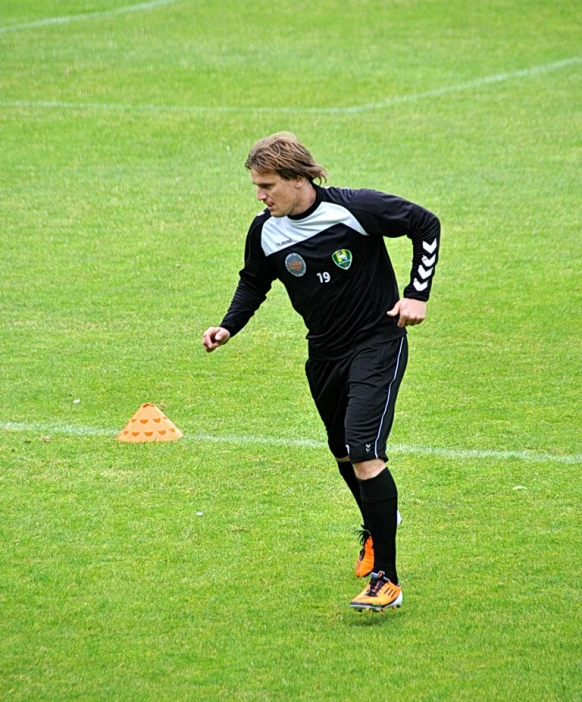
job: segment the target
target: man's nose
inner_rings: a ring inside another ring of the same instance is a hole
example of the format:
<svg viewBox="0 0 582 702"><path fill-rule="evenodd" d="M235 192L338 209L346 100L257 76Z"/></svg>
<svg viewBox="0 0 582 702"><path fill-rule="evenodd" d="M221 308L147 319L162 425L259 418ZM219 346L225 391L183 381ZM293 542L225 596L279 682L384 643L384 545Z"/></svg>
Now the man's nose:
<svg viewBox="0 0 582 702"><path fill-rule="evenodd" d="M260 189L258 189L257 192L257 199L260 201L264 201L266 198L266 193Z"/></svg>

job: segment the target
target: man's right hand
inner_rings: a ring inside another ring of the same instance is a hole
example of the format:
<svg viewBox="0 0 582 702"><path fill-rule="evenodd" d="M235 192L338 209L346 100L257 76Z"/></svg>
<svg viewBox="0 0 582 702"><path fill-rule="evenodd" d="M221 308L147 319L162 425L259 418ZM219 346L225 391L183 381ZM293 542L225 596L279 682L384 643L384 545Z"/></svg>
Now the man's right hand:
<svg viewBox="0 0 582 702"><path fill-rule="evenodd" d="M228 341L231 335L227 329L220 327L209 327L204 333L202 342L206 352L211 352Z"/></svg>

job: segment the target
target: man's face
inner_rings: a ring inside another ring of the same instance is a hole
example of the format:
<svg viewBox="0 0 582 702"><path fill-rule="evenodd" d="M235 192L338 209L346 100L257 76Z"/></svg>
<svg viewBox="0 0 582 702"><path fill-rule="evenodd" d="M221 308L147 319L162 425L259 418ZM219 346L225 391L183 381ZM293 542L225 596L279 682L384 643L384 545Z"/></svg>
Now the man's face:
<svg viewBox="0 0 582 702"><path fill-rule="evenodd" d="M260 173L254 169L251 169L251 176L253 184L257 187L257 199L265 204L273 217L281 217L298 213L296 210L301 209L300 198L300 190L304 180L303 178L297 178L290 180L283 179L280 175L275 172Z"/></svg>

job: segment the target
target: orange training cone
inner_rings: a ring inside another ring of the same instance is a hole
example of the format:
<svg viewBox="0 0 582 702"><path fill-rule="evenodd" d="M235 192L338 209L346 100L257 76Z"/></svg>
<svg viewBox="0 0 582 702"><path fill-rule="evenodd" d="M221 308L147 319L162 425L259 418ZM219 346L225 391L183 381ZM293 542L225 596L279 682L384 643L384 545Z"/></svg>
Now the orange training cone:
<svg viewBox="0 0 582 702"><path fill-rule="evenodd" d="M183 432L175 426L161 410L155 404L147 403L142 405L118 435L117 438L120 441L133 443L171 441L183 437Z"/></svg>

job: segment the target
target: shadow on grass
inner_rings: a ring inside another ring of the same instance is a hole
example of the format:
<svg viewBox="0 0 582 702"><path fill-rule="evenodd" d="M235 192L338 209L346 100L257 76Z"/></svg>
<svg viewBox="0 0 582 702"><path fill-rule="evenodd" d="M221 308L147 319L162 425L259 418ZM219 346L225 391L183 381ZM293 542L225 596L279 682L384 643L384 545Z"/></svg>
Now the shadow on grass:
<svg viewBox="0 0 582 702"><path fill-rule="evenodd" d="M382 613L368 612L353 612L350 616L345 618L345 625L349 627L355 627L360 628L386 626L399 626L403 623L402 620L404 613L387 612Z"/></svg>

